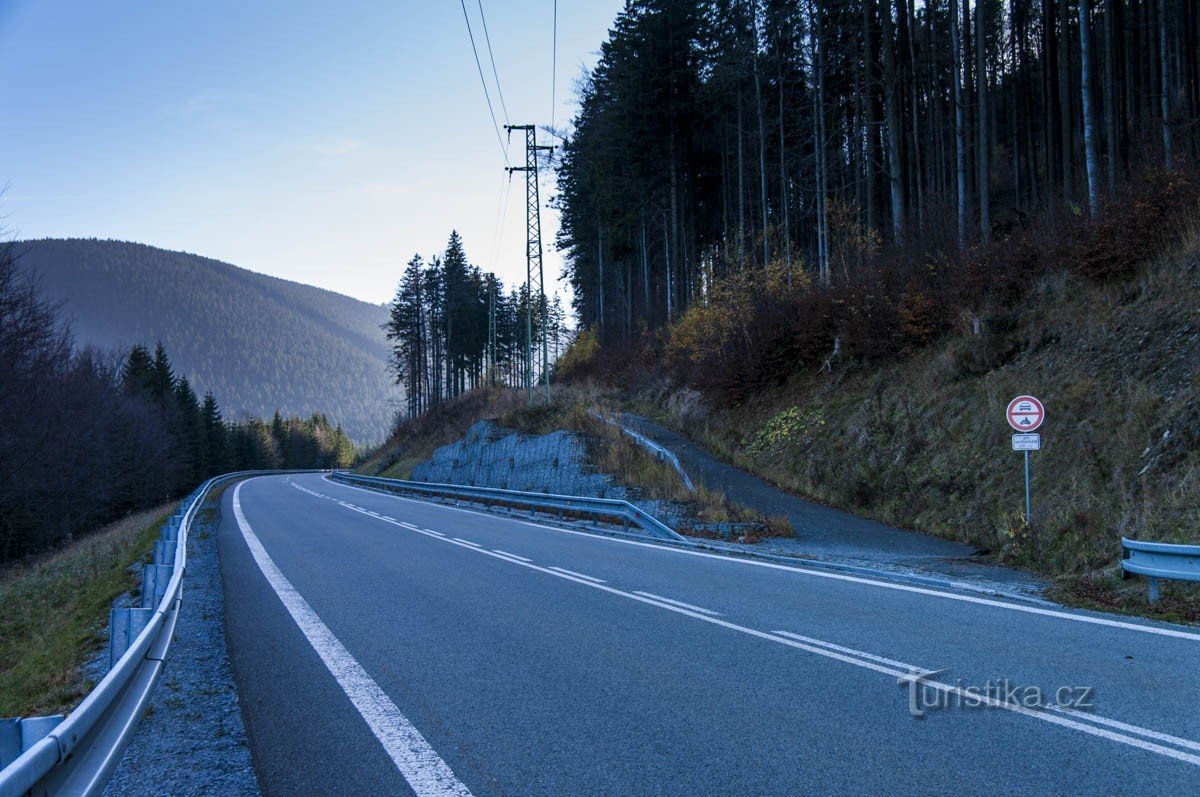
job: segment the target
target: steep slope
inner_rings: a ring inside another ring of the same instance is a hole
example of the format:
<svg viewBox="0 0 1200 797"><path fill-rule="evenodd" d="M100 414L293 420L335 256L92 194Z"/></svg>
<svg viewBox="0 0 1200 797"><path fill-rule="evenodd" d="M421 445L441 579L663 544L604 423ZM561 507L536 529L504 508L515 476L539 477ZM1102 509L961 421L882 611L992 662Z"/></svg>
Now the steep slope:
<svg viewBox="0 0 1200 797"><path fill-rule="evenodd" d="M1121 536L1193 544L1199 542L1200 432L1200 330L1200 236L1193 234L1174 254L1152 261L1131 279L1097 283L1062 270L1037 281L1018 315L992 319L977 330L970 323L910 357L876 364L840 362L799 374L783 387L758 392L739 403L721 403L665 380L643 384L641 408L737 465L807 497L893 525L921 530L991 550L1003 561L1051 575L1088 576L1076 586L1106 608L1125 608L1115 577ZM1008 400L1026 392L1044 401L1043 450L1032 455L1033 524L1024 524L1022 456L1012 451L1004 411ZM1200 617L1200 601L1165 603L1179 616ZM1172 583L1170 595L1197 594ZM1132 599L1144 595L1144 586L1132 584Z"/></svg>
<svg viewBox="0 0 1200 797"><path fill-rule="evenodd" d="M19 242L20 268L37 274L47 297L62 302L78 344L121 350L133 344L163 342L180 374L188 377L200 394L210 389L220 401L226 417L236 420L246 415L268 416L276 410L300 416L323 411L359 443L378 442L386 432L396 392L386 372L387 346L381 326L386 319L386 307L365 303L336 293L256 273L204 257L120 241L50 239Z"/></svg>

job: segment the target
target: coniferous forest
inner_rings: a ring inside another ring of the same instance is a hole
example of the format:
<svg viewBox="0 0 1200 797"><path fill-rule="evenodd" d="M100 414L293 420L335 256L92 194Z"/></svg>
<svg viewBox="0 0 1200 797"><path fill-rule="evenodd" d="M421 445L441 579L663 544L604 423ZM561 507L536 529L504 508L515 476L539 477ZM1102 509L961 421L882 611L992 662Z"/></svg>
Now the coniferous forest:
<svg viewBox="0 0 1200 797"><path fill-rule="evenodd" d="M544 343L548 362L552 364L570 341L563 307L557 295L545 302L536 296L531 303L527 285L507 291L498 278L469 263L460 235L452 231L445 251L426 260L415 254L404 270L384 329L392 343L391 368L397 383L405 387L408 417L416 416L443 400L482 385L523 386L529 378L535 385L543 374L542 348ZM528 369L525 356L527 341L532 343Z"/></svg>
<svg viewBox="0 0 1200 797"><path fill-rule="evenodd" d="M198 398L186 378L176 376L166 351L160 343L153 352L140 344L123 354L109 354L93 348L77 349L57 307L42 297L37 284L18 272L11 244L0 249L0 447L4 454L0 472L0 562L46 549L93 530L97 526L186 493L214 474L246 469L348 467L356 454L346 434L319 413L307 418L283 418L277 413L268 423L254 418L233 424L223 419L217 399L210 393Z"/></svg>
<svg viewBox="0 0 1200 797"><path fill-rule="evenodd" d="M871 0L804 2L793 0L629 0L610 31L597 66L580 81L580 107L559 163L557 204L563 216L559 239L579 318L609 347L676 322L666 358L686 381L736 392L799 364L841 355L890 355L994 304L1012 300L1039 270L1073 264L1101 278L1155 249L1148 237L1170 226L1174 210L1196 200L1193 164L1200 141L1200 7L1197 0Z"/></svg>

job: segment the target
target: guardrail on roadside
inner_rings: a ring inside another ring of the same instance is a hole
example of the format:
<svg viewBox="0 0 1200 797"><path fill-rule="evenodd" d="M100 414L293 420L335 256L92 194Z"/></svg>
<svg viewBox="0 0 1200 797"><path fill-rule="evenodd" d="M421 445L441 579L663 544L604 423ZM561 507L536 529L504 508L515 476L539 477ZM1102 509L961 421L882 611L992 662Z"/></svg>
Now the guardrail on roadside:
<svg viewBox="0 0 1200 797"><path fill-rule="evenodd" d="M1159 598L1158 579L1200 581L1200 545L1186 545L1137 541L1122 537L1122 567L1125 572L1146 576L1148 580L1148 600L1155 603Z"/></svg>
<svg viewBox="0 0 1200 797"><path fill-rule="evenodd" d="M624 525L633 524L654 536L675 541L685 541L685 538L643 510L624 500L557 495L492 488L419 482L370 477L336 471L330 475L335 480L378 489L465 500L490 505L507 505L564 513L592 515L596 517L620 520Z"/></svg>
<svg viewBox="0 0 1200 797"><path fill-rule="evenodd" d="M656 456L659 461L665 461L672 465L684 483L686 489L692 493L697 492L696 487L684 469L677 455L663 446L634 430L605 416L596 410L589 410L589 415L606 424L615 426L641 446Z"/></svg>
<svg viewBox="0 0 1200 797"><path fill-rule="evenodd" d="M99 795L132 738L165 663L179 611L186 560L186 542L189 529L208 492L217 485L234 479L280 471L246 471L221 475L207 481L181 502L180 510L166 522L154 551L155 563L144 565L141 607L112 610L110 642L110 671L66 718L54 717L0 720L0 755L20 753L0 771L0 797L20 797L24 795Z"/></svg>

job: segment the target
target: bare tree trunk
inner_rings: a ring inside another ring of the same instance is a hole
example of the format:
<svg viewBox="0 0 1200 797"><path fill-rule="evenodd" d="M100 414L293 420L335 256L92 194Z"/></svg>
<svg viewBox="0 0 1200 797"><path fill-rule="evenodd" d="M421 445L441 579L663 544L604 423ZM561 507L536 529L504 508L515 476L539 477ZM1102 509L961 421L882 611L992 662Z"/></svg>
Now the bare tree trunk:
<svg viewBox="0 0 1200 797"><path fill-rule="evenodd" d="M883 41L881 46L884 64L884 90L886 114L888 154L888 168L891 198L893 236L896 243L902 243L904 239L904 227L905 209L900 135L901 131L895 50L896 45L890 4L886 2L881 7L881 16Z"/></svg>
<svg viewBox="0 0 1200 797"><path fill-rule="evenodd" d="M746 236L745 187L744 152L744 132L741 90L739 85L737 104L737 159L738 181L738 229L737 256L739 268L744 265L744 259Z"/></svg>
<svg viewBox="0 0 1200 797"><path fill-rule="evenodd" d="M979 211L981 241L985 244L990 243L990 163L988 105L988 79L986 57L986 40L984 26L985 22L983 4L977 1L975 7L975 23L977 95L978 169Z"/></svg>
<svg viewBox="0 0 1200 797"><path fill-rule="evenodd" d="M1114 4L1121 0L1105 0L1104 17L1104 47L1106 54L1105 60L1104 115L1106 135L1108 142L1107 175L1109 193L1115 193L1117 180L1117 171L1119 144L1116 120L1116 99L1115 70L1116 48L1114 40Z"/></svg>
<svg viewBox="0 0 1200 797"><path fill-rule="evenodd" d="M962 66L958 19L958 0L950 0L951 45L952 53L953 85L953 96L955 108L956 176L957 198L957 228L959 249L965 247L966 223L968 212L967 204L966 149L965 126L961 76Z"/></svg>
<svg viewBox="0 0 1200 797"><path fill-rule="evenodd" d="M751 0L751 13L753 57L752 62L759 133L760 201L761 207L763 263L764 268L769 264L770 257L769 251L767 184L766 159L765 116L762 96L759 66L758 22L757 17L757 0Z"/></svg>
<svg viewBox="0 0 1200 797"><path fill-rule="evenodd" d="M874 232L877 226L875 189L876 185L876 174L875 170L878 133L877 95L874 90L875 82L874 39L873 23L875 0L863 0L863 82L866 122L864 133L865 154L864 158L865 178L866 226L868 230Z"/></svg>
<svg viewBox="0 0 1200 797"><path fill-rule="evenodd" d="M1166 0L1159 0L1158 7L1159 37L1159 49L1161 73L1160 83L1161 87L1162 138L1164 151L1164 167L1168 170L1174 170L1174 150L1171 126L1171 107L1170 102L1171 84L1166 5Z"/></svg>
<svg viewBox="0 0 1200 797"><path fill-rule="evenodd" d="M917 77L917 61L913 30L916 25L915 10L906 0L901 0L903 11L907 18L905 28L909 59L908 79L910 92L911 110L910 122L911 124L913 169L917 215L918 230L923 232L925 223L922 157L922 140L920 134L920 105L918 100Z"/></svg>
<svg viewBox="0 0 1200 797"><path fill-rule="evenodd" d="M787 272L788 285L791 286L792 270L790 239L789 204L786 162L784 102L784 80L782 67L783 59L782 49L780 46L777 56L778 107L779 121L779 158L780 180L780 199L782 214L782 221L784 244L784 254Z"/></svg>
<svg viewBox="0 0 1200 797"><path fill-rule="evenodd" d="M1070 87L1070 72L1071 56L1068 0L1059 0L1059 11L1058 16L1061 29L1058 66L1059 79L1062 149L1061 160L1063 179L1063 196L1069 200L1073 195L1073 161L1074 149L1072 112L1073 96Z"/></svg>
<svg viewBox="0 0 1200 797"><path fill-rule="evenodd" d="M1089 210L1093 219L1099 214L1099 188L1098 157L1094 126L1092 66L1091 61L1093 57L1090 24L1089 0L1078 0L1081 62L1081 89L1086 173L1087 177Z"/></svg>

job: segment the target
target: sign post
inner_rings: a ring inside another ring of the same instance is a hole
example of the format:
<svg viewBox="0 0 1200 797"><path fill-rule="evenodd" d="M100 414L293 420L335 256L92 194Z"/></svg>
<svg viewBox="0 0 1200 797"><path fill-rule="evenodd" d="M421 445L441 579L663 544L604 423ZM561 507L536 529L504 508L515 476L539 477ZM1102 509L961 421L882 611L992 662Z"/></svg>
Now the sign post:
<svg viewBox="0 0 1200 797"><path fill-rule="evenodd" d="M1045 409L1041 402L1033 396L1022 395L1013 399L1009 404L1006 411L1006 418L1009 424L1016 432L1012 437L1012 447L1014 451L1022 451L1024 456L1025 496L1025 517L1027 525L1031 524L1032 508L1031 504L1030 465L1029 451L1041 450L1041 436L1035 432L1045 420Z"/></svg>

